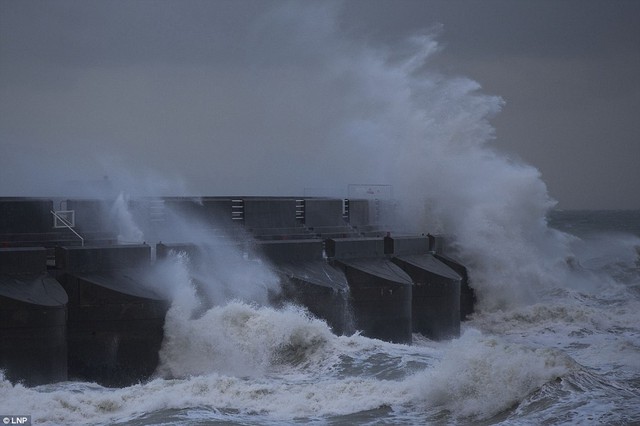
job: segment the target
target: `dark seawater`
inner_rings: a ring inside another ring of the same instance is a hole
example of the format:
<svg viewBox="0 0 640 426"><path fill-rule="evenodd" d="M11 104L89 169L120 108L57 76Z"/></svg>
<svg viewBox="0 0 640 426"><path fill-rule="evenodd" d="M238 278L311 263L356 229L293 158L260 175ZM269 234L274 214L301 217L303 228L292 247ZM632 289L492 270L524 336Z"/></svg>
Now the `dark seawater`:
<svg viewBox="0 0 640 426"><path fill-rule="evenodd" d="M551 227L583 237L597 234L610 233L631 234L640 237L640 210L552 210L548 215L548 222Z"/></svg>
<svg viewBox="0 0 640 426"><path fill-rule="evenodd" d="M534 297L529 301L481 311L463 326L461 338L446 342L434 342L416 335L412 346L387 343L358 336L334 336L324 323L293 307L281 310L235 302L213 308L195 320L189 315L190 287L179 272L175 274L176 286L184 288L184 297L177 298L168 315L161 367L152 381L121 389L108 389L91 383L69 382L30 388L0 380L0 413L30 414L36 424L208 425L213 424L279 425L284 424L348 425L353 424L426 424L510 425L639 424L640 415L640 211L552 211L548 217L549 226L573 235L550 232L572 255L558 261L557 275L552 282L513 282L513 286L532 285Z"/></svg>

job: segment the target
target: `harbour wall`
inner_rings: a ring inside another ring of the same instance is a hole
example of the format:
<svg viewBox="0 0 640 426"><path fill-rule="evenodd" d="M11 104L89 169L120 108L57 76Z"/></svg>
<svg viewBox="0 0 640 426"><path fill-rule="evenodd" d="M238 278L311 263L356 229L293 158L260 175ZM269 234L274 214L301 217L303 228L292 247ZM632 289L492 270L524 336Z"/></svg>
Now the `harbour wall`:
<svg viewBox="0 0 640 426"><path fill-rule="evenodd" d="M409 345L415 332L437 340L459 336L461 320L472 312L474 296L465 267L442 251L442 238L429 235L412 235L394 231L389 224L382 222L375 202L369 200L269 197L169 197L129 200L124 206L102 200L0 199L0 368L10 380L32 385L70 379L91 380L107 386L122 386L148 379L157 366L165 316L172 300L153 286L152 278L162 260L178 255L190 257L192 265L206 264L215 251L235 250L241 252L246 262L262 259L280 280L282 290L270 296L273 306L295 302L326 322L336 334L349 334L359 330L365 336ZM137 232L123 234L122 221ZM148 241L122 241L132 236L141 236ZM216 304L201 291L204 304Z"/></svg>

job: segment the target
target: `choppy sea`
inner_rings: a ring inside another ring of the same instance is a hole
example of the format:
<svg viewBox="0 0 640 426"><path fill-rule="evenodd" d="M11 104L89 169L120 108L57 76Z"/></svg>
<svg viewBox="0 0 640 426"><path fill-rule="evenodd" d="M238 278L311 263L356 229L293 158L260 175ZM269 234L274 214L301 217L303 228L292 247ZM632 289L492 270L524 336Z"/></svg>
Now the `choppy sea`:
<svg viewBox="0 0 640 426"><path fill-rule="evenodd" d="M77 381L27 388L0 378L0 413L30 414L34 424L120 424L124 425L285 424L458 424L489 425L640 424L640 211L553 211L547 217L549 227L561 232L571 256L560 261L565 263L568 278L534 289L531 300L496 307L488 304L463 324L460 338L439 343L414 334L413 345L392 344L357 335L337 336L322 322L293 305L282 310L236 301L212 308L196 320L185 313L182 305L176 302L168 314L160 366L153 380L117 390ZM489 293L499 287L487 287L483 300L499 296ZM519 286L531 283L513 282L504 285Z"/></svg>

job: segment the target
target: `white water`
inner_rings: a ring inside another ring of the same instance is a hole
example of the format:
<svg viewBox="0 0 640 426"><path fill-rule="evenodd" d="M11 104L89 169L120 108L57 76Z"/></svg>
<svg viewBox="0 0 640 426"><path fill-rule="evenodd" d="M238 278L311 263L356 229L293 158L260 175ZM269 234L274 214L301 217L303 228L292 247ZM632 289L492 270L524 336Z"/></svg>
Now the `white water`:
<svg viewBox="0 0 640 426"><path fill-rule="evenodd" d="M470 422L493 418L498 413L517 407L509 413L510 422L536 423L546 418L560 424L563 416L568 423L597 419L615 422L637 417L638 391L618 380L638 373L638 330L626 338L605 331L611 327L601 309L535 306L526 310L488 317L476 321L486 332L468 326L460 338L448 343L436 343L418 338L413 346L391 344L354 335L350 337L333 335L324 323L295 308L280 310L232 302L222 307L214 307L199 319L190 319L174 306L167 318L167 336L162 351L162 363L156 378L147 383L120 389L107 389L87 383L65 383L28 389L3 380L0 385L1 409L19 413L32 413L35 421L50 424L77 424L122 422L152 424L154 419L184 424L201 421L240 421L256 423L338 418L343 415L355 422L369 410L375 410L372 419Z"/></svg>
<svg viewBox="0 0 640 426"><path fill-rule="evenodd" d="M510 406L545 384L578 368L569 358L557 351L505 344L471 330L449 345L402 346L376 341L359 336L337 337L320 321L309 318L295 310L276 311L269 308L254 308L241 303L232 303L223 308L215 308L198 320L177 319L173 311L168 318L168 336L162 351L163 364L159 371L161 377L144 384L122 389L105 389L95 385L71 383L28 389L3 383L3 405L21 413L33 413L35 421L70 423L121 421L161 410L208 407L257 415L256 421L345 415L386 406L402 411L409 410L414 415L447 408L458 416L490 416Z"/></svg>
<svg viewBox="0 0 640 426"><path fill-rule="evenodd" d="M89 383L65 383L28 388L0 380L0 411L33 415L34 421L49 424L107 424L117 422L134 424L220 422L279 423L344 419L347 424L378 420L472 423L482 420L528 424L549 421L553 424L595 422L623 424L639 416L637 379L640 368L640 331L637 326L638 298L630 298L629 286L606 284L597 294L558 288L549 293L546 302L508 310L482 312L464 326L461 338L448 342L432 342L417 335L413 346L392 344L358 336L334 336L325 323L292 306L281 310L234 301L213 307L200 316L192 317L198 302L189 280L187 265L178 258L172 277L180 290L167 316L160 368L150 382L121 389L108 389Z"/></svg>
<svg viewBox="0 0 640 426"><path fill-rule="evenodd" d="M107 389L94 384L72 382L28 388L0 380L0 412L31 414L35 422L49 424L157 424L187 424L217 422L263 423L337 421L351 424L371 421L447 423L490 423L527 424L628 423L640 416L638 382L640 367L640 331L638 324L640 277L634 263L637 259L613 240L609 240L611 250L601 250L596 263L589 248L574 259L584 267L575 273L592 280L604 279L594 292L559 287L540 295L543 302L505 310L483 311L463 326L463 336L450 342L433 342L416 335L412 346L393 344L363 337L333 335L326 324L293 305L281 310L233 300L219 304L194 318L200 304L189 276L190 264L182 254L164 272L173 280L176 298L166 320L160 367L151 381L122 389ZM612 280L611 267L635 276L628 284ZM628 236L626 247L639 241Z"/></svg>

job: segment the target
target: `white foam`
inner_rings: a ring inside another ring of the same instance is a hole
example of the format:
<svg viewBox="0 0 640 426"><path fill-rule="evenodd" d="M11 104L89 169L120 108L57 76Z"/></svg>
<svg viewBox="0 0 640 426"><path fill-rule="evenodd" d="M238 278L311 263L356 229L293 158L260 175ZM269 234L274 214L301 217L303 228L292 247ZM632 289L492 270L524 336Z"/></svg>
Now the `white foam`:
<svg viewBox="0 0 640 426"><path fill-rule="evenodd" d="M441 362L414 377L412 394L426 406L440 406L450 411L457 417L468 417L485 419L512 407L545 384L565 375L577 366L569 357L558 351L547 349L533 349L523 345L509 344L495 338L482 336L479 332L471 330L450 345Z"/></svg>
<svg viewBox="0 0 640 426"><path fill-rule="evenodd" d="M260 377L270 371L270 367L283 363L290 367L297 362L308 362L311 355L316 351L322 351L324 346L334 337L325 323L311 317L299 308L292 307L279 311L265 307L259 308L240 302L232 302L224 306L212 308L201 317L193 319L190 315L180 308L173 308L168 312L165 324L165 336L160 354L161 364L157 372L162 376L183 378L194 375L216 373L239 376Z"/></svg>
<svg viewBox="0 0 640 426"><path fill-rule="evenodd" d="M475 317L473 325L512 342L526 343L537 347L556 348L569 354L580 363L597 371L612 373L619 377L634 378L640 368L640 334L637 327L637 313L640 308L640 301L631 297L622 300L619 293L613 298L607 297L606 292L596 295L581 293L574 290L567 290L563 292L555 292L553 298L542 303L505 312L486 313Z"/></svg>
<svg viewBox="0 0 640 426"><path fill-rule="evenodd" d="M136 418L152 412L174 409L195 409L226 410L272 420L347 415L386 407L399 413L410 412L414 417L446 409L455 418L485 419L514 405L546 383L566 374L574 367L572 361L558 352L505 343L472 331L453 343L428 347L396 345L358 336L338 337L330 334L326 326L294 310L277 311L234 303L226 307L212 310L211 315L191 322L192 331L181 330L181 342L187 342L181 353L170 336L172 350L163 349L163 372L180 378L158 378L147 383L120 389L106 389L96 385L71 383L28 389L18 385L12 386L5 380L0 383L4 397L0 407L11 407L13 411L33 414L34 421L51 423L105 423ZM377 377L368 370L371 363L380 363L381 357L397 364L399 375L393 380ZM206 332L197 328L212 320L227 331L221 333L209 327ZM427 367L410 376L408 365L413 362L428 363ZM278 320L287 320L290 325L284 328L274 325Z"/></svg>

